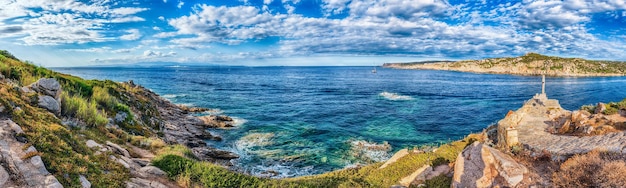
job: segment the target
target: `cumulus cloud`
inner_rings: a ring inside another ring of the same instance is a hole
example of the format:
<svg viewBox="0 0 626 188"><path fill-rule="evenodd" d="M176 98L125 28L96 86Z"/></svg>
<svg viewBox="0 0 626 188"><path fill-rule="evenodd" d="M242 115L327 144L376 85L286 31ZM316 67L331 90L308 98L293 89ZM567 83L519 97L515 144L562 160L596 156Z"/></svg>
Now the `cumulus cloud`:
<svg viewBox="0 0 626 188"><path fill-rule="evenodd" d="M127 34L120 36L120 39L123 40L136 40L142 37L139 30L137 29L130 29L125 31Z"/></svg>
<svg viewBox="0 0 626 188"><path fill-rule="evenodd" d="M252 6L236 6L232 7L203 5L196 6L197 11L189 15L171 19L167 22L177 31L160 33L154 37L169 38L174 45L187 46L215 43L221 43L232 45L274 37L280 38L277 49L269 50L265 53L253 53L249 56L271 57L307 56L314 54L378 55L432 56L451 57L490 57L526 53L530 51L544 53L579 54L614 54L625 48L617 43L602 40L588 32L582 23L589 21L589 15L584 13L612 10L616 10L619 4L614 3L610 6L600 3L582 1L574 2L566 6L564 2L550 1L533 1L495 5L492 10L462 15L457 13L464 7L437 0L421 1L381 0L357 1L326 0L321 6L325 11L333 14L344 12L349 15L342 19L317 18L294 14L271 13ZM455 24L448 24L445 20L458 17L467 21ZM500 22L500 25L482 25L487 21ZM525 32L519 28L532 29ZM497 14L506 14L504 19Z"/></svg>
<svg viewBox="0 0 626 188"><path fill-rule="evenodd" d="M10 37L21 36L20 41L27 45L54 45L65 44L109 41L114 39L105 36L103 28L110 24L145 21L145 19L134 15L147 10L147 8L131 7L113 7L113 3L109 1L93 1L89 4L74 0L60 1L52 1L34 0L32 1L0 1L0 23L4 23L8 22L16 24L20 24L21 30L16 27L12 27L2 31L7 32L11 31L13 35L1 35L0 37Z"/></svg>

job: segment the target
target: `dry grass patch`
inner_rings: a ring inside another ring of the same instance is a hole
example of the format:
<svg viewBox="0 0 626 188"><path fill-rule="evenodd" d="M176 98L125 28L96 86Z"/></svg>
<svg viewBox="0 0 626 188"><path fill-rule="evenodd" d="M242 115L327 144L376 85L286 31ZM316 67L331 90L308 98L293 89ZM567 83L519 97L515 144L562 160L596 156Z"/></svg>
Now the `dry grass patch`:
<svg viewBox="0 0 626 188"><path fill-rule="evenodd" d="M597 151L593 151L582 155L577 155L569 159L560 165L560 169L553 174L553 182L556 187L621 187L626 185L626 164L625 160L626 156L621 154Z"/></svg>

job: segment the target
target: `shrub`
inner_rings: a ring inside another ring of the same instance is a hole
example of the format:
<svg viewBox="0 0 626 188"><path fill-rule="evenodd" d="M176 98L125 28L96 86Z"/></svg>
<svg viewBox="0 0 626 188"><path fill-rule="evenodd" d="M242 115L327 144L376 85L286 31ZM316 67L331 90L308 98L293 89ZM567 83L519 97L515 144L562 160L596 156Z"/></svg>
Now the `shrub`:
<svg viewBox="0 0 626 188"><path fill-rule="evenodd" d="M114 97L110 95L107 88L97 87L93 87L92 92L92 100L94 100L100 105L108 109L112 109L116 107L117 101Z"/></svg>
<svg viewBox="0 0 626 188"><path fill-rule="evenodd" d="M612 115L617 113L618 111L618 109L611 106L607 106L606 110L602 112L605 115Z"/></svg>
<svg viewBox="0 0 626 188"><path fill-rule="evenodd" d="M452 183L452 178L448 177L444 174L442 175L440 175L429 180L427 180L423 183L425 184L427 188L449 188ZM410 186L413 187L415 186Z"/></svg>
<svg viewBox="0 0 626 188"><path fill-rule="evenodd" d="M626 165L622 155L621 159L614 154L595 151L588 152L590 153L575 156L562 163L559 170L553 174L553 181L555 186L560 187L620 187L626 184L626 176L622 175L626 173Z"/></svg>
<svg viewBox="0 0 626 188"><path fill-rule="evenodd" d="M78 96L70 96L64 91L61 96L62 98L62 114L70 117L74 117L79 119L91 126L95 126L96 127L100 126L104 126L108 123L108 119L106 115L106 112L98 110L96 102L94 100L90 101Z"/></svg>

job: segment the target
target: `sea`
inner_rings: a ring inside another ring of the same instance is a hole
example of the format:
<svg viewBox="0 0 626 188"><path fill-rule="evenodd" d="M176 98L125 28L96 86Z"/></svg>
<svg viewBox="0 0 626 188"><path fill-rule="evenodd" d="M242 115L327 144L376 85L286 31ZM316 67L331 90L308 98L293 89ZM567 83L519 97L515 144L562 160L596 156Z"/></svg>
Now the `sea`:
<svg viewBox="0 0 626 188"><path fill-rule="evenodd" d="M221 136L224 141L207 141L208 145L237 153L242 157L232 161L236 170L259 176L280 178L316 174L386 160L399 149L441 145L462 138L467 134L480 132L485 128L503 118L509 110L515 110L534 95L541 92L541 76L525 76L482 74L428 70L398 70L378 67L376 73L372 73L373 67L256 67L214 66L198 67L172 66L167 67L131 68L124 67L54 68L54 70L88 79L112 80L121 82L131 80L178 104L216 109L208 113L196 115L221 114L233 117L237 123L236 127L225 129L208 129L212 134ZM600 102L620 101L626 97L626 77L546 77L546 92L549 98L557 99L565 109L574 110L584 105Z"/></svg>

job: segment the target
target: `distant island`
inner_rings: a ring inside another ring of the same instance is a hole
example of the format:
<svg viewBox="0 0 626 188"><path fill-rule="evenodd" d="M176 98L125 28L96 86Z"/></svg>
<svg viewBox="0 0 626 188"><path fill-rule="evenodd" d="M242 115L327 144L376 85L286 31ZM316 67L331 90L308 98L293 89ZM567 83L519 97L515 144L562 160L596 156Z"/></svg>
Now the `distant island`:
<svg viewBox="0 0 626 188"><path fill-rule="evenodd" d="M478 60L450 61L431 61L404 63L385 63L382 67L400 69L417 69L440 70L481 73L500 74L529 75L538 75L575 77L596 76L622 76L626 75L626 62L589 60L578 58L567 58L552 56L547 56L535 53L528 53L523 56L517 57L493 58Z"/></svg>

